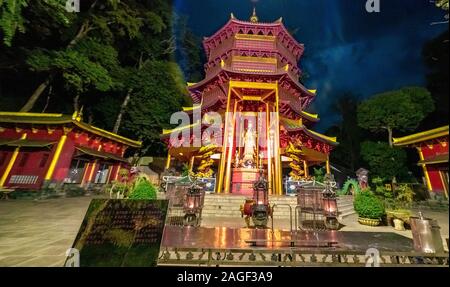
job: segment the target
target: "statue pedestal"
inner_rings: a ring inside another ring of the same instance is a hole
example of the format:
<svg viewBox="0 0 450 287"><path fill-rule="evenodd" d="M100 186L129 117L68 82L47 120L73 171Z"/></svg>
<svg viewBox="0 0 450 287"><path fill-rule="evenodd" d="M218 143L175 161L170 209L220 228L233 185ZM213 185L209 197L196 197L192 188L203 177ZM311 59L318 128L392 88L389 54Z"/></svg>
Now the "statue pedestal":
<svg viewBox="0 0 450 287"><path fill-rule="evenodd" d="M231 193L238 195L243 195L251 197L253 196L253 183L258 180L259 176L259 169L243 168L233 168L232 171Z"/></svg>

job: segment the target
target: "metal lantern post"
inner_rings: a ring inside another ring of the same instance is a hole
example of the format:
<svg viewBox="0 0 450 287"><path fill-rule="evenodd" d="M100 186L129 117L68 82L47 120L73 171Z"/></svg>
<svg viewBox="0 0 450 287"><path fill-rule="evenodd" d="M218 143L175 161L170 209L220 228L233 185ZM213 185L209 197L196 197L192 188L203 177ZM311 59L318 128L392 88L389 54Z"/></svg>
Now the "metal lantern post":
<svg viewBox="0 0 450 287"><path fill-rule="evenodd" d="M201 215L202 207L203 209L204 192L202 187L198 185L196 179L194 180L189 188L187 188L187 193L186 191L184 206L183 206L185 214L184 218L185 224L190 225L198 225Z"/></svg>
<svg viewBox="0 0 450 287"><path fill-rule="evenodd" d="M264 171L260 168L259 180L255 182L253 188L254 188L254 192L253 196L254 202L251 209L252 216L252 220L256 228L265 228L267 225L268 219L271 214L271 209L268 200L268 183L266 179L265 181L264 175Z"/></svg>
<svg viewBox="0 0 450 287"><path fill-rule="evenodd" d="M338 219L338 210L336 194L333 190L332 185L332 180L326 177L325 184L325 189L322 194L322 209L326 227L333 230L338 229L339 225Z"/></svg>

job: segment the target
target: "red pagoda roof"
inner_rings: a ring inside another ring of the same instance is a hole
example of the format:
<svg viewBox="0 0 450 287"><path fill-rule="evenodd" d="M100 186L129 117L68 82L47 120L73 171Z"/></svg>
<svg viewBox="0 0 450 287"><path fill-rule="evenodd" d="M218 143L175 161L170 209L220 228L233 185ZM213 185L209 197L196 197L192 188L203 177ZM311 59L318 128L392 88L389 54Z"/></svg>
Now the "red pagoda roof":
<svg viewBox="0 0 450 287"><path fill-rule="evenodd" d="M295 120L287 118L281 117L280 122L288 132L297 132L299 131L304 133L310 137L322 142L324 142L333 146L335 146L339 144L337 141L336 137L330 137L311 130L305 127L301 120Z"/></svg>
<svg viewBox="0 0 450 287"><path fill-rule="evenodd" d="M256 17L256 21L245 21L236 19L232 13L230 19L221 29L220 29L210 37L205 37L203 43L206 52L209 56L211 49L210 44L215 42L218 38L220 43L220 39L223 35L238 34L241 29L246 34L244 30L251 29L249 30L255 29L255 35L263 33L259 35L274 36L280 38L287 39L289 42L289 46L292 51L296 49L300 52L296 55L298 60L303 53L304 49L304 45L298 42L288 31L282 22L282 18L281 18L274 22L269 23L263 22L259 22ZM252 17L255 17L255 13Z"/></svg>

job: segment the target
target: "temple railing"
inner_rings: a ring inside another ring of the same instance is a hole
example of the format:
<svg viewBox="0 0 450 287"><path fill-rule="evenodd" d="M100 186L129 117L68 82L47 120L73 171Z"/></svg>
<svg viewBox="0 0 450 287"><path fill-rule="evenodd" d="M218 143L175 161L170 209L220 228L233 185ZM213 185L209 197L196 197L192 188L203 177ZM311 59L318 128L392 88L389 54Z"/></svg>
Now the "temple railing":
<svg viewBox="0 0 450 287"><path fill-rule="evenodd" d="M425 266L444 267L449 267L449 257L448 253L438 254L433 254L410 252L386 252L380 251L378 256L368 255L364 252L345 250L298 250L289 248L281 249L241 249L177 248L161 248L159 256L158 265L164 266L260 266L293 267L310 266L333 267L362 267L366 266L393 267L421 267Z"/></svg>

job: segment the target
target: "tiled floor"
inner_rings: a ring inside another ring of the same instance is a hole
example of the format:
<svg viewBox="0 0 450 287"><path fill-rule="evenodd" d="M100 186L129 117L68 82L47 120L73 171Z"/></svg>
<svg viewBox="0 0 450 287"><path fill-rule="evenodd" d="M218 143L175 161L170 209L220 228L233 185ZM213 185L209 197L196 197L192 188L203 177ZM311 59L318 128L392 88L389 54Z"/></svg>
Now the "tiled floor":
<svg viewBox="0 0 450 287"><path fill-rule="evenodd" d="M66 250L70 248L77 233L91 198L87 197L80 197L76 198L54 199L42 201L0 201L0 266L62 266L64 263Z"/></svg>
<svg viewBox="0 0 450 287"><path fill-rule="evenodd" d="M71 247L92 197L78 197L76 198L64 198L39 201L12 200L8 201L0 201L0 266L63 266L67 249ZM344 226L341 231L393 232L411 238L411 231L396 231L391 227L382 226L378 227L369 227L358 224L355 216L349 216L341 222ZM219 226L232 227L245 227L244 219L239 218L205 218L202 222L202 226L209 227ZM447 239L449 235L449 212L424 212L425 216L437 219L441 228L441 235ZM280 220L275 222L274 227L278 229L289 229L289 220Z"/></svg>

